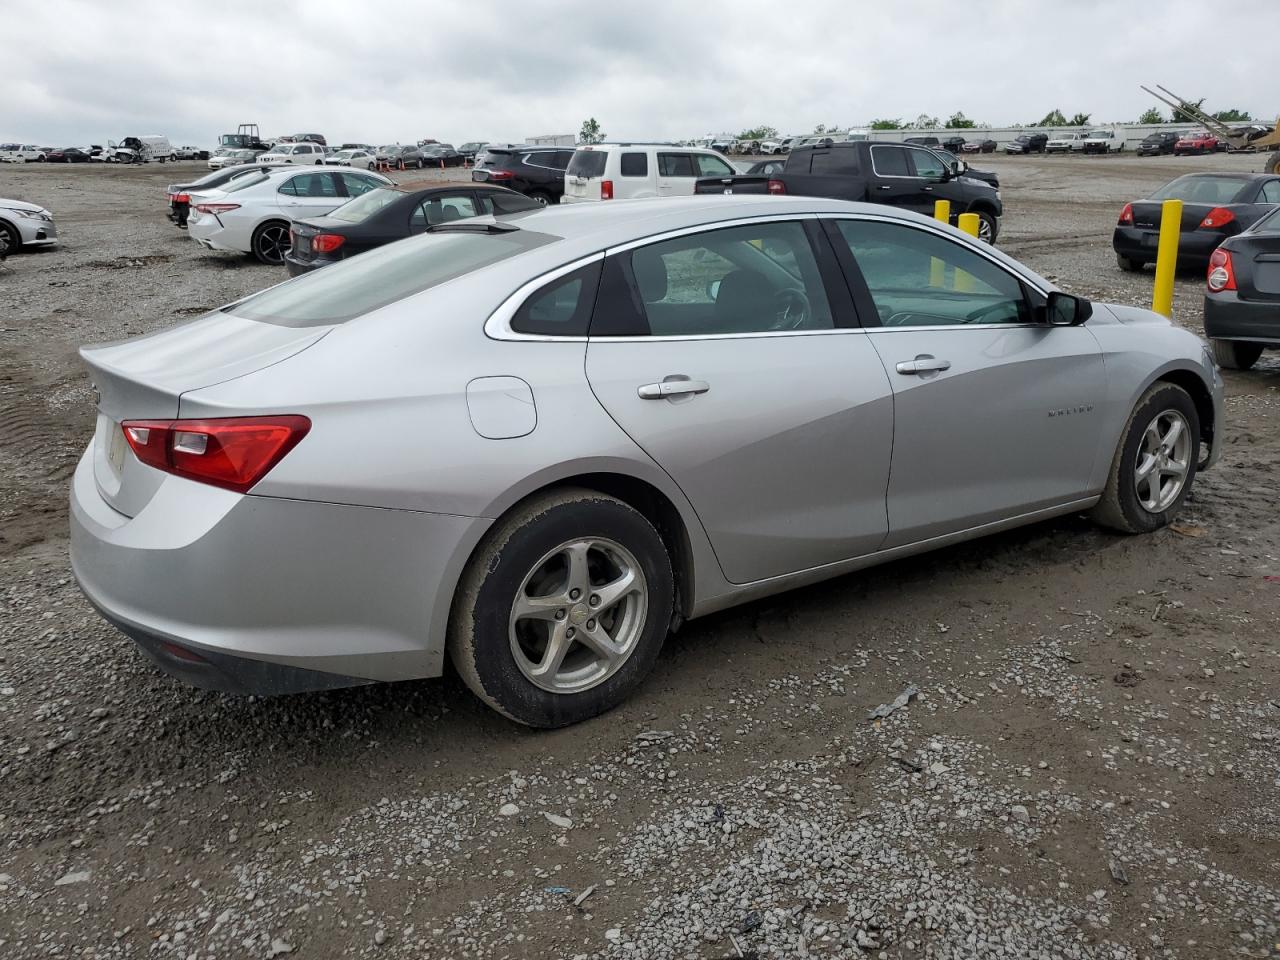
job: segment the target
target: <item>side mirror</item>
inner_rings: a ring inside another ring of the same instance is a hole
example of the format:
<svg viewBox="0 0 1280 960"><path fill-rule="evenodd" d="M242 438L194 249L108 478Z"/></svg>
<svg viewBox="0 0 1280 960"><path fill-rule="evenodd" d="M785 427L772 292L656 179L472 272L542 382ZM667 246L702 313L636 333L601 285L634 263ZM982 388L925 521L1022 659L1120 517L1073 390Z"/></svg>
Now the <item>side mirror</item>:
<svg viewBox="0 0 1280 960"><path fill-rule="evenodd" d="M1090 301L1061 291L1054 291L1049 294L1045 309L1045 321L1052 326L1078 326L1087 321L1092 314L1092 305Z"/></svg>

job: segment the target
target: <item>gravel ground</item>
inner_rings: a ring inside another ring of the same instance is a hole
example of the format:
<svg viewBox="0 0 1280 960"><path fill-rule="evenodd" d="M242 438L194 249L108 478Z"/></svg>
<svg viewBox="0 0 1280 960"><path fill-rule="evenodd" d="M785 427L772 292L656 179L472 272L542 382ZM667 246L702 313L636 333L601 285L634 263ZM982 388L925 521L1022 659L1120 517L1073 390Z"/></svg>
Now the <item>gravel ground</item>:
<svg viewBox="0 0 1280 960"><path fill-rule="evenodd" d="M1279 362L1269 357L1249 375L1230 375L1225 457L1198 485L1178 527L1144 538L1117 538L1071 516L855 575L691 623L668 642L652 679L620 710L575 728L542 734L513 726L477 704L454 678L262 701L198 692L160 674L87 607L70 577L66 553L66 481L92 429L90 392L73 352L79 344L148 332L283 278L241 257L203 253L163 218L162 185L193 168L0 167L0 195L42 202L55 212L63 242L57 250L12 256L0 271L0 957L621 957L1146 958L1268 957L1280 953L1280 679ZM993 158L974 163L1000 172L1007 212L1001 246L1073 291L1113 301L1145 303L1152 278L1119 273L1108 240L1119 206L1187 169L1256 169L1257 158ZM1199 329L1201 277L1178 280L1178 322Z"/></svg>

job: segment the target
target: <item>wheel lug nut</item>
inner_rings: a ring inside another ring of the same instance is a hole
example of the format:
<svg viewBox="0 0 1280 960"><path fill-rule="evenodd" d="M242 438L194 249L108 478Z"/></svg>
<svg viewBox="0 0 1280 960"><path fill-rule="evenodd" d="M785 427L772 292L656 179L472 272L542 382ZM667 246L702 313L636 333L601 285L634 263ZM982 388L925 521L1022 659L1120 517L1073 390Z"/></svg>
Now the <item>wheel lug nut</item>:
<svg viewBox="0 0 1280 960"><path fill-rule="evenodd" d="M599 596L594 594L589 597L589 602L591 606L598 606L600 602Z"/></svg>
<svg viewBox="0 0 1280 960"><path fill-rule="evenodd" d="M588 630L594 630L597 622L593 619L589 619L585 625Z"/></svg>
<svg viewBox="0 0 1280 960"><path fill-rule="evenodd" d="M569 595L571 600L577 600L581 595L581 591L576 588L571 590Z"/></svg>
<svg viewBox="0 0 1280 960"><path fill-rule="evenodd" d="M566 637L572 639L576 635L576 631L573 627L569 627L566 632Z"/></svg>
<svg viewBox="0 0 1280 960"><path fill-rule="evenodd" d="M564 609L560 609L555 612L555 617L557 620L561 620L565 619L566 615L566 611Z"/></svg>

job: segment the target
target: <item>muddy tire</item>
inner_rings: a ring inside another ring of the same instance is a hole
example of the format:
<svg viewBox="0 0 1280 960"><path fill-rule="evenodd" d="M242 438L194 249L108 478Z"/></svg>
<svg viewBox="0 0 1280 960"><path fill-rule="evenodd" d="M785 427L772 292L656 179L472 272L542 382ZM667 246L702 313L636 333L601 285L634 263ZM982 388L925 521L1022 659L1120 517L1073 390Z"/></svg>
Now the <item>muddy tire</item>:
<svg viewBox="0 0 1280 960"><path fill-rule="evenodd" d="M498 521L479 546L460 583L452 611L447 645L451 660L467 686L484 702L512 720L537 728L560 728L599 715L625 700L650 672L668 632L674 600L674 578L670 560L659 533L641 513L617 499L585 489L566 489L535 496Z"/></svg>
<svg viewBox="0 0 1280 960"><path fill-rule="evenodd" d="M1168 382L1156 382L1139 399L1122 433L1102 498L1092 511L1093 519L1102 525L1127 534L1149 533L1167 525L1175 516L1192 488L1200 455L1200 421L1195 403L1184 389Z"/></svg>
<svg viewBox="0 0 1280 960"><path fill-rule="evenodd" d="M1121 255L1117 255L1117 263L1121 271L1132 273L1140 272L1146 267L1146 262L1125 257Z"/></svg>
<svg viewBox="0 0 1280 960"><path fill-rule="evenodd" d="M1248 370L1258 361L1264 348L1259 344L1228 340L1212 339L1211 344L1212 351L1216 361L1220 367L1233 370Z"/></svg>

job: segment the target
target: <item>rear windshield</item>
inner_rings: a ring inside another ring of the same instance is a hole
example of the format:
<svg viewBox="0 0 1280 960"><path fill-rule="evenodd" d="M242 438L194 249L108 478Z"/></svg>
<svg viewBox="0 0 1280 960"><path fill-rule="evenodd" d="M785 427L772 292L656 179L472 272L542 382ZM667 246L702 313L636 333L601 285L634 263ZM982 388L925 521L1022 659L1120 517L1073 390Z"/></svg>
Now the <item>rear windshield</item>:
<svg viewBox="0 0 1280 960"><path fill-rule="evenodd" d="M288 327L312 327L342 323L456 278L561 239L557 236L525 230L496 234L452 233L427 234L409 241L388 245L270 288L221 310L236 316Z"/></svg>
<svg viewBox="0 0 1280 960"><path fill-rule="evenodd" d="M1249 181L1240 177L1222 176L1196 176L1188 175L1176 179L1151 196L1150 200L1178 199L1189 203L1220 204L1231 203L1248 187Z"/></svg>
<svg viewBox="0 0 1280 960"><path fill-rule="evenodd" d="M404 194L396 190L384 188L375 188L349 201L328 214L330 218L353 223L362 222L393 203Z"/></svg>
<svg viewBox="0 0 1280 960"><path fill-rule="evenodd" d="M1275 235L1280 234L1280 207L1277 207L1258 221L1246 232L1253 234L1260 234Z"/></svg>
<svg viewBox="0 0 1280 960"><path fill-rule="evenodd" d="M607 152L595 150L578 150L573 154L566 171L567 175L588 178L603 176L607 160Z"/></svg>

